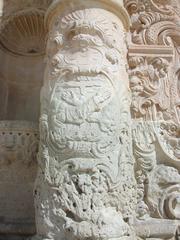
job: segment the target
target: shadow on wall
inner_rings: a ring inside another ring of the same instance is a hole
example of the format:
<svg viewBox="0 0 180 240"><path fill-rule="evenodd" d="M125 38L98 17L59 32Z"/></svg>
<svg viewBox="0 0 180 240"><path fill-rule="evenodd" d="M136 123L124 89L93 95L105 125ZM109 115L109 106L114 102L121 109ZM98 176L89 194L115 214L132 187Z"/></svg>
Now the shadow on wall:
<svg viewBox="0 0 180 240"><path fill-rule="evenodd" d="M38 124L40 105L40 91L43 81L44 70L45 66L44 62L46 30L44 27L44 14L50 2L49 0L38 1L38 0L8 0L4 1L0 1L0 13L1 17L0 38L0 133L0 231L0 239L24 239L24 236L35 234L35 225L33 199L33 187L37 169L36 158L38 147Z"/></svg>
<svg viewBox="0 0 180 240"><path fill-rule="evenodd" d="M16 9L18 6L18 0L13 6L15 6L16 12L12 11L12 4L6 4L7 9L4 9L5 15L2 17L0 37L0 66L1 70L0 81L2 87L1 90L0 107L1 105L0 114L0 120L23 120L37 122L39 115L39 94L43 79L44 69L44 61L43 61L45 50L45 41L46 31L44 27L44 10L36 8L31 8L27 7L19 10Z"/></svg>

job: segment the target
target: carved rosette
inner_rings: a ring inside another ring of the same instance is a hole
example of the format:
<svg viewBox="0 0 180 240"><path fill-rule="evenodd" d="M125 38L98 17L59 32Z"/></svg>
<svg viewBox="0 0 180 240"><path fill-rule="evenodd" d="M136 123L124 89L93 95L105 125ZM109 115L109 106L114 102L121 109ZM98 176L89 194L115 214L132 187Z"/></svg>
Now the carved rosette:
<svg viewBox="0 0 180 240"><path fill-rule="evenodd" d="M35 195L36 209L37 233L41 239L72 239L76 240L93 239L134 239L134 233L130 223L133 216L136 204L136 191L133 168L133 161L131 141L130 102L128 76L126 70L126 56L125 33L129 24L126 12L118 1L81 1L70 0L68 6L66 1L56 1L50 8L46 17L46 22L49 28L49 36L47 46L47 65L44 84L41 96L40 143L39 160L39 173L37 178Z"/></svg>

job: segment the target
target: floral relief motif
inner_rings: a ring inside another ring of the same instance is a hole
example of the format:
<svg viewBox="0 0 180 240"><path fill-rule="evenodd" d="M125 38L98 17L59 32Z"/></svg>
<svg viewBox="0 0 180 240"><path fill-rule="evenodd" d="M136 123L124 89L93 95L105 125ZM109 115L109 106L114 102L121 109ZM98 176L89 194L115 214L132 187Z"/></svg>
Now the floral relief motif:
<svg viewBox="0 0 180 240"><path fill-rule="evenodd" d="M62 17L56 18L52 25L47 46L47 66L44 85L41 95L42 110L40 124L40 136L39 169L35 192L37 228L38 234L43 239L72 239L76 240L83 239L132 239L134 233L130 223L134 213L136 204L136 186L133 169L133 159L131 142L130 113L130 98L128 84L128 76L126 70L126 50L124 42L125 35L121 21L114 14L102 9L85 9L75 11Z"/></svg>
<svg viewBox="0 0 180 240"><path fill-rule="evenodd" d="M131 112L132 116L133 149L135 160L135 169L137 185L137 206L136 215L137 217L135 227L137 235L142 239L152 238L153 239L169 239L173 240L178 239L179 235L178 227L179 223L180 171L179 142L180 137L179 132L180 115L179 110L179 49L180 43L179 39L180 5L178 0L124 0L125 7L128 10L132 25L128 40L129 48L129 66L130 86L132 94Z"/></svg>

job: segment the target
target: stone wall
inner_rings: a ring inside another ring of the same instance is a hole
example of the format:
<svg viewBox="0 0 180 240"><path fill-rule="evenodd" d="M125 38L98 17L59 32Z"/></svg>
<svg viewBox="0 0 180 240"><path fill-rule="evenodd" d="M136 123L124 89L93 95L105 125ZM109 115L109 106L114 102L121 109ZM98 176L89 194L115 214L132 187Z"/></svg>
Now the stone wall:
<svg viewBox="0 0 180 240"><path fill-rule="evenodd" d="M44 16L48 3L43 5L41 1L0 1L1 10L0 43L0 137L0 229L0 239L15 239L16 236L32 235L36 233L35 224L35 215L33 195L34 184L37 172L37 158L39 135L38 125L40 106L39 102L40 92L43 80L44 70L45 39L46 33L44 25Z"/></svg>
<svg viewBox="0 0 180 240"><path fill-rule="evenodd" d="M174 0L0 0L0 172L0 239L5 240L27 239L32 236L32 240L180 240L180 0Z"/></svg>

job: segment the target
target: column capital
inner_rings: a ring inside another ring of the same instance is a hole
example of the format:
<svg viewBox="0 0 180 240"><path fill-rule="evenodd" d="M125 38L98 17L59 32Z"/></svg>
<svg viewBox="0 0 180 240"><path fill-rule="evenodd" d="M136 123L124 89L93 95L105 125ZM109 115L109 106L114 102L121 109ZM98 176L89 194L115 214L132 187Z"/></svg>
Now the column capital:
<svg viewBox="0 0 180 240"><path fill-rule="evenodd" d="M66 14L66 13L71 11L84 9L87 8L102 8L113 13L118 16L121 20L123 24L126 31L129 31L130 23L129 15L123 5L123 0L54 0L47 11L45 19L45 23L48 28L50 28L52 20L54 17Z"/></svg>

